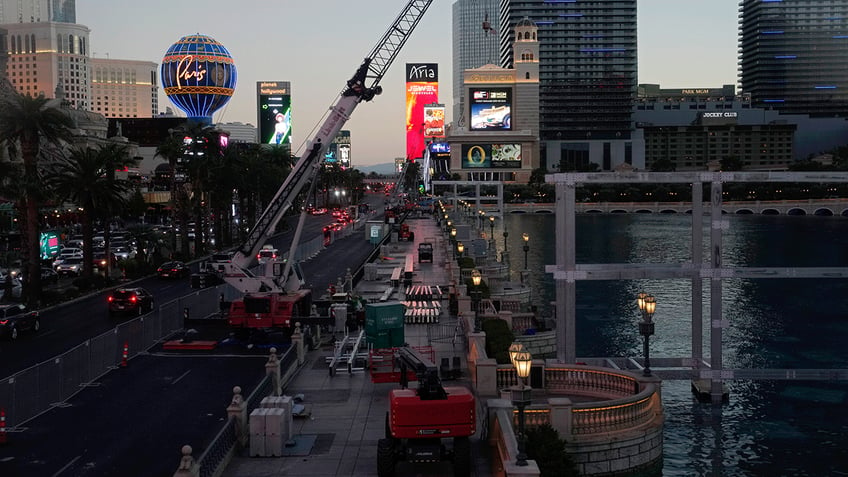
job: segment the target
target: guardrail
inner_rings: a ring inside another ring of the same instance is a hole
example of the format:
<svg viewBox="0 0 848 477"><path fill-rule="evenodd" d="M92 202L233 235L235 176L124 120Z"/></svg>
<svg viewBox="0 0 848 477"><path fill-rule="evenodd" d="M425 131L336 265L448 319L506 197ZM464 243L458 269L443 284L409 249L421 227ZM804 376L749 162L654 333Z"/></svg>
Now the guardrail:
<svg viewBox="0 0 848 477"><path fill-rule="evenodd" d="M64 353L0 380L0 406L6 409L6 424L10 431L49 410L58 403L64 402L91 385L102 376L118 367L122 361L125 345L130 359L147 350L163 338L182 328L185 309L197 314L218 312L220 286L200 290L160 306L158 310L120 324L113 329L86 341Z"/></svg>

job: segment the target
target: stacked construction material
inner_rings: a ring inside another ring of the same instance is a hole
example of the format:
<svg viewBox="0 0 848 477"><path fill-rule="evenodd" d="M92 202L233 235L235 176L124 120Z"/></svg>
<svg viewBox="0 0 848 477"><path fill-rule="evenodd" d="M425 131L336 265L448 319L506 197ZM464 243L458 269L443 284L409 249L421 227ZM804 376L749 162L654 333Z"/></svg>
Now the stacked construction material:
<svg viewBox="0 0 848 477"><path fill-rule="evenodd" d="M407 301L402 302L406 308L404 318L405 324L421 324L438 323L441 315L441 304L439 301L417 300Z"/></svg>

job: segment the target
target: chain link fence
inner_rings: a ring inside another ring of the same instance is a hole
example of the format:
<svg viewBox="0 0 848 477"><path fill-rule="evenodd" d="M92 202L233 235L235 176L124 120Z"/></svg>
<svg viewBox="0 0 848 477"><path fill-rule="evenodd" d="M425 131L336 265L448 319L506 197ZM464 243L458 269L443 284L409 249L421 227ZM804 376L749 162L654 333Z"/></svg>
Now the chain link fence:
<svg viewBox="0 0 848 477"><path fill-rule="evenodd" d="M236 294L232 287L222 285L196 291L188 295L161 305L158 310L120 324L113 329L90 339L62 354L7 377L0 382L0 408L5 408L7 428L12 429L23 424L56 406L60 406L77 393L94 384L97 379L121 365L125 346L128 360L149 349L162 339L183 328L183 320L186 309L193 317L202 317L218 313L221 294L225 296Z"/></svg>

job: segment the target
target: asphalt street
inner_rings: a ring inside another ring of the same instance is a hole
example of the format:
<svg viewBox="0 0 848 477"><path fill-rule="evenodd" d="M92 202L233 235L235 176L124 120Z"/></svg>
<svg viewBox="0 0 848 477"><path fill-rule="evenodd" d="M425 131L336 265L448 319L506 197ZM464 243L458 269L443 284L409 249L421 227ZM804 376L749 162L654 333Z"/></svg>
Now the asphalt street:
<svg viewBox="0 0 848 477"><path fill-rule="evenodd" d="M60 403L48 412L29 422L18 432L9 433L9 443L0 447L0 474L4 477L171 477L179 464L181 447L188 443L199 453L226 423L226 408L232 398L232 389L236 384L247 390L253 389L261 380L265 373L266 356L227 356L143 355L130 360L128 366L109 373L66 402Z"/></svg>

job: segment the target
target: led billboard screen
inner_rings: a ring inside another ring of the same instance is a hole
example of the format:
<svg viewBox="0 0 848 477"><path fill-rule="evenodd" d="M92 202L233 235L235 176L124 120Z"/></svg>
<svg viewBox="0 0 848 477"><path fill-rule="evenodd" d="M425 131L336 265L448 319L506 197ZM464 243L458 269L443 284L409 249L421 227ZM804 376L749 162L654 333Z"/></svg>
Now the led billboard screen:
<svg viewBox="0 0 848 477"><path fill-rule="evenodd" d="M291 103L290 82L257 82L258 123L259 127L259 143L280 145L285 144L291 144Z"/></svg>
<svg viewBox="0 0 848 477"><path fill-rule="evenodd" d="M440 105L438 106L425 106L423 110L424 112L424 136L428 138L445 138L445 107Z"/></svg>
<svg viewBox="0 0 848 477"><path fill-rule="evenodd" d="M512 90L508 88L476 88L469 91L470 117L470 129L476 131L488 131L511 130L511 102Z"/></svg>
<svg viewBox="0 0 848 477"><path fill-rule="evenodd" d="M425 105L438 103L438 65L434 63L418 64L406 63L406 79L407 83L406 98L407 159L412 160L422 158L425 150L425 130L424 109Z"/></svg>
<svg viewBox="0 0 848 477"><path fill-rule="evenodd" d="M462 146L461 166L463 169L468 168L521 168L521 144L466 144Z"/></svg>

